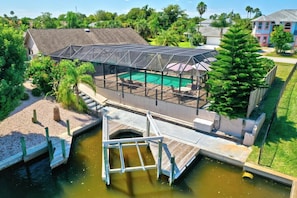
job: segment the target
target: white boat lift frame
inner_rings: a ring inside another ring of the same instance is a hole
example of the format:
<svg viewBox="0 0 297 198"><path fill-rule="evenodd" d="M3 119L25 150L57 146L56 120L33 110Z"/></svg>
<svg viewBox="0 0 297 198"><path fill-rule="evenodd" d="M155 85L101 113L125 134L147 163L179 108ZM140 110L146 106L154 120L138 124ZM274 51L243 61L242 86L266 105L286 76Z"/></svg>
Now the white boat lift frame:
<svg viewBox="0 0 297 198"><path fill-rule="evenodd" d="M110 173L121 173L139 171L141 170L144 171L152 169L157 169L157 179L159 179L162 172L162 152L163 136L161 136L160 132L149 111L147 114L147 120L146 137L131 138L115 139L110 140L109 135L108 118L104 113L103 118L103 138L102 142L103 152L103 167L102 165L103 170L102 179L106 181L106 185L110 185ZM149 143L153 143L158 144L158 158L157 162L153 165L145 165L142 157L141 152L139 146L149 146ZM129 167L125 167L125 162L123 152L123 147L132 147L132 145L136 147L141 166ZM110 168L109 155L109 149L113 149L115 148L119 149L121 166L120 168L113 168L115 169ZM149 136L150 132L150 127L151 125L154 132L155 132L156 136L152 137ZM169 180L171 185L174 179L173 174ZM174 161L173 163L172 171L174 168Z"/></svg>

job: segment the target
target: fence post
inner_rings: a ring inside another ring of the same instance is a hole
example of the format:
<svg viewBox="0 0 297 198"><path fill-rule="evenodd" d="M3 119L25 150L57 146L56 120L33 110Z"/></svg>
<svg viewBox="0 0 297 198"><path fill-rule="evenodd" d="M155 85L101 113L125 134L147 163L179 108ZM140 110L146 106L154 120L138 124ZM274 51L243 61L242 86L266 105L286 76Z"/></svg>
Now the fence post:
<svg viewBox="0 0 297 198"><path fill-rule="evenodd" d="M20 137L21 146L23 155L24 158L27 154L26 147L25 137L24 139L24 137Z"/></svg>
<svg viewBox="0 0 297 198"><path fill-rule="evenodd" d="M159 90L155 89L155 105L158 106L158 91Z"/></svg>
<svg viewBox="0 0 297 198"><path fill-rule="evenodd" d="M67 126L67 131L69 136L71 136L70 129L70 125L69 120L66 120Z"/></svg>

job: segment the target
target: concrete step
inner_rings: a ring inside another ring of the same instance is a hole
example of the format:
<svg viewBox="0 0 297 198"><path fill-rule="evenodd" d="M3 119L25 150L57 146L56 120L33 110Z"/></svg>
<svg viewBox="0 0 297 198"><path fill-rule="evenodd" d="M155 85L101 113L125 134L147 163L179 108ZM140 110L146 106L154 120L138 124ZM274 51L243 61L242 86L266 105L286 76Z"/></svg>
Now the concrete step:
<svg viewBox="0 0 297 198"><path fill-rule="evenodd" d="M103 107L101 105L97 105L95 106L91 108L89 108L93 111L97 111Z"/></svg>
<svg viewBox="0 0 297 198"><path fill-rule="evenodd" d="M93 101L93 102L87 104L88 108L90 109L96 106L98 103L97 103Z"/></svg>
<svg viewBox="0 0 297 198"><path fill-rule="evenodd" d="M94 100L90 98L86 98L88 99L83 99L86 104L88 104L94 102Z"/></svg>

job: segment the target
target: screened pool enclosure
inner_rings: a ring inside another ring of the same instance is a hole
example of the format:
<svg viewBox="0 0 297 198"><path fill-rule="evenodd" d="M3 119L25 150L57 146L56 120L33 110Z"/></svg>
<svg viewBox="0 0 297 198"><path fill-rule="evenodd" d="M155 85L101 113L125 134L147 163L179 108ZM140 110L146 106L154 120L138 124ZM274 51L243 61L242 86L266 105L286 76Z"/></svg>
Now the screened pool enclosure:
<svg viewBox="0 0 297 198"><path fill-rule="evenodd" d="M121 45L100 45L78 46L72 45L49 55L55 60L68 59L76 59L87 62L92 62L95 66L96 72L93 76L97 87L121 92L123 96L126 93L138 95L152 98L156 100L161 100L191 106L197 108L201 108L207 104L207 93L205 87L205 83L207 79L207 71L209 71L211 62L216 60L214 56L218 53L214 50L195 49L161 46L139 45L129 44Z"/></svg>

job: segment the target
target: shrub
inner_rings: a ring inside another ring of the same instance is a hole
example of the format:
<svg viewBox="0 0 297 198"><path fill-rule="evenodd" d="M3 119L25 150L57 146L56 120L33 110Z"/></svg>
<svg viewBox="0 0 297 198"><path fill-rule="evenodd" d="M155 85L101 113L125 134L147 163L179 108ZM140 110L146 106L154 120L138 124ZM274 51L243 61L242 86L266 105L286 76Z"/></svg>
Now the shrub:
<svg viewBox="0 0 297 198"><path fill-rule="evenodd" d="M32 95L36 97L37 97L41 96L41 92L42 93L40 89L39 88L36 88L32 89Z"/></svg>
<svg viewBox="0 0 297 198"><path fill-rule="evenodd" d="M24 100L22 101L27 100L29 99L29 94L25 92L24 92L21 98L21 100Z"/></svg>

